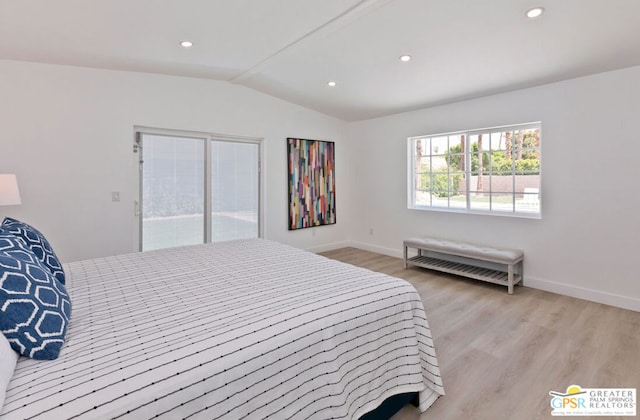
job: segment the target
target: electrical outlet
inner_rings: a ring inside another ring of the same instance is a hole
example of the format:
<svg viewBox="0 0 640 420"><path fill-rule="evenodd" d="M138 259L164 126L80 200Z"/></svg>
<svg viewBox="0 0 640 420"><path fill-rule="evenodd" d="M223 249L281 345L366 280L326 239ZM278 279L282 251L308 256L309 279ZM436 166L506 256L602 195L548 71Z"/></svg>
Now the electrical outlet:
<svg viewBox="0 0 640 420"><path fill-rule="evenodd" d="M120 200L120 193L118 192L112 192L112 201L115 202L119 202Z"/></svg>

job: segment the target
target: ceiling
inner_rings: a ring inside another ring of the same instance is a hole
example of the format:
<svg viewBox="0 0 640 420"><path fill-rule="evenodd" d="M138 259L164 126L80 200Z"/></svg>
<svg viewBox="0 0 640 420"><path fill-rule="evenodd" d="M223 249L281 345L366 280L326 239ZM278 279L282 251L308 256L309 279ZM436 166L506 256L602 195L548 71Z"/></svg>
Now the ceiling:
<svg viewBox="0 0 640 420"><path fill-rule="evenodd" d="M0 59L38 62L175 75L229 81L348 121L366 119L640 64L640 0L207 0L0 0ZM544 6L545 12L540 18L528 19L524 13L533 6ZM188 49L180 47L180 41L189 39L195 45ZM398 60L403 53L413 56L406 64ZM336 87L328 87L327 81L336 81Z"/></svg>

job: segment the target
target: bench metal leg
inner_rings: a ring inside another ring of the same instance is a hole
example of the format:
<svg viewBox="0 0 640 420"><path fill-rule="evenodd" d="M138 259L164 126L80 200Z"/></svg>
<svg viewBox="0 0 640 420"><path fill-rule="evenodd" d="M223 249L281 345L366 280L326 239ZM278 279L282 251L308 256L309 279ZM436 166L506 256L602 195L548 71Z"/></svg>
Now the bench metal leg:
<svg viewBox="0 0 640 420"><path fill-rule="evenodd" d="M407 248L409 247L405 246L404 247L404 259L403 257L404 265L404 269L406 269L408 268L407 261L407 256L408 252Z"/></svg>
<svg viewBox="0 0 640 420"><path fill-rule="evenodd" d="M514 282L514 269L513 264L509 264L508 267L508 292L510 295L513 294Z"/></svg>
<svg viewBox="0 0 640 420"><path fill-rule="evenodd" d="M519 284L521 285L519 286L524 286L524 265L522 260L519 264L520 268L520 273L521 279Z"/></svg>

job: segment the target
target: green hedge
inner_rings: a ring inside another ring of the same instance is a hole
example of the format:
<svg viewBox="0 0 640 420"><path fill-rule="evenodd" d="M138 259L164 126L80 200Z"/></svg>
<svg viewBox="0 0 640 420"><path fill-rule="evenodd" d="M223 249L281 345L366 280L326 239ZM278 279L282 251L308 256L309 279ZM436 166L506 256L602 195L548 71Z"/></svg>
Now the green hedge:
<svg viewBox="0 0 640 420"><path fill-rule="evenodd" d="M431 191L434 196L441 197L449 197L459 195L459 186L462 179L462 174L449 174L445 171L441 171L439 172L433 172L431 177L427 172L420 175L420 190L424 190Z"/></svg>

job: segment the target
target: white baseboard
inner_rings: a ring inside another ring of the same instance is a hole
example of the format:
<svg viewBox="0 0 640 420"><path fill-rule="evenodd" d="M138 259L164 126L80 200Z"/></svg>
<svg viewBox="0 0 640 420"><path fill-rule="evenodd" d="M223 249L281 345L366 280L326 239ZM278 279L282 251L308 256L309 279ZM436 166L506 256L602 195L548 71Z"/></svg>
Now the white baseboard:
<svg viewBox="0 0 640 420"><path fill-rule="evenodd" d="M361 242L354 241L350 241L348 246L376 253L398 258L403 258L403 251L395 249L377 246Z"/></svg>
<svg viewBox="0 0 640 420"><path fill-rule="evenodd" d="M307 248L304 250L314 253L319 253L333 250L348 247L352 247L351 242L347 241L340 241L338 242L332 243L318 246L309 248Z"/></svg>
<svg viewBox="0 0 640 420"><path fill-rule="evenodd" d="M580 287L551 281L525 277L525 286L534 288L554 293L568 296L604 304L621 308L640 312L640 300L635 298L614 294L598 290Z"/></svg>
<svg viewBox="0 0 640 420"><path fill-rule="evenodd" d="M604 291L586 288L567 284L527 277L525 277L525 286L558 294L577 298L630 310L640 312L640 299L609 293ZM387 248L356 241L344 241L332 245L337 245L334 247L320 250L315 252L321 252L329 250L337 249L341 247L352 247L398 258L403 258L403 254L402 250Z"/></svg>
<svg viewBox="0 0 640 420"><path fill-rule="evenodd" d="M399 258L403 258L402 252L397 250L373 245L361 242L351 241L341 241L333 243L309 248L306 249L307 251L315 253L319 253L333 250L342 248L351 247L394 257Z"/></svg>

